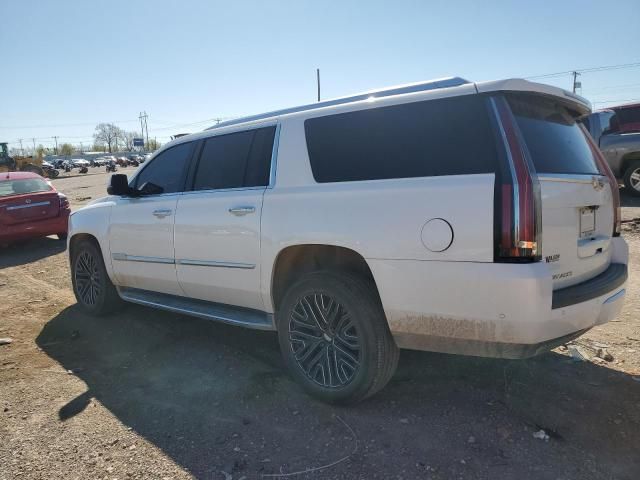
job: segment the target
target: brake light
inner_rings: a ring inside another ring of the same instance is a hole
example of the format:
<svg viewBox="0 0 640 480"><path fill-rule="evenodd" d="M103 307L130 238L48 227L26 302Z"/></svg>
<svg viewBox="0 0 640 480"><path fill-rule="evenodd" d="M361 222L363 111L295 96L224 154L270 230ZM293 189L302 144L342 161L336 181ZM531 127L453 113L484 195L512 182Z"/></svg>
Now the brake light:
<svg viewBox="0 0 640 480"><path fill-rule="evenodd" d="M70 207L68 199L65 194L58 193L59 201L59 205L60 209L69 209Z"/></svg>
<svg viewBox="0 0 640 480"><path fill-rule="evenodd" d="M603 175L607 177L611 188L614 213L614 222L612 236L616 237L621 235L621 206L618 182L603 155L591 136L587 131L583 125L580 126L588 142L590 148L598 167L599 172Z"/></svg>
<svg viewBox="0 0 640 480"><path fill-rule="evenodd" d="M541 204L540 187L535 170L529 158L520 132L506 99L500 95L489 99L495 118L506 156L506 170L498 190L499 201L496 205L495 221L499 224L496 253L496 261L537 261L541 259Z"/></svg>

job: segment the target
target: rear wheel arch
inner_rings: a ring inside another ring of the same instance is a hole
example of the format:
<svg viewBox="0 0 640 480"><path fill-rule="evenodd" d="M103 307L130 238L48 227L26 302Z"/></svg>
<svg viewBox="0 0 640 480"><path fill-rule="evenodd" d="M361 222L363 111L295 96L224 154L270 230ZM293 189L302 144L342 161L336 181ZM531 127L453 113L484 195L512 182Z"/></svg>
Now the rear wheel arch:
<svg viewBox="0 0 640 480"><path fill-rule="evenodd" d="M361 254L350 248L332 245L320 244L301 244L287 247L280 251L276 257L272 270L270 296L275 310L277 310L288 288L304 275L311 272L320 271L345 272L359 277L370 283L376 298L380 300L379 292L372 272L367 262Z"/></svg>

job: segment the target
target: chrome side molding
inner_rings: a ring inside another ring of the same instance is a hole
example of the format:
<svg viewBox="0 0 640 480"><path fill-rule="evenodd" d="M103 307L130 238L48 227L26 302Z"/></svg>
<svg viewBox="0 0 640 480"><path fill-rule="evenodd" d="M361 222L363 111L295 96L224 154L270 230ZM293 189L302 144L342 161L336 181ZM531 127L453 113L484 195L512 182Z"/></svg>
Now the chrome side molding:
<svg viewBox="0 0 640 480"><path fill-rule="evenodd" d="M176 264L183 265L195 266L216 267L228 268L245 269L253 269L257 266L254 264L235 262L209 261L202 260L186 259L179 259Z"/></svg>
<svg viewBox="0 0 640 480"><path fill-rule="evenodd" d="M172 258L129 255L124 253L113 253L111 256L113 261L126 261L147 263L170 264L174 264L194 266L213 267L244 269L255 269L256 265L254 264L238 262L211 261L191 259L180 259L176 261Z"/></svg>
<svg viewBox="0 0 640 480"><path fill-rule="evenodd" d="M175 263L174 259L170 258L162 257L156 257L140 256L130 255L123 253L112 253L112 260L117 261L127 261L148 263L171 264Z"/></svg>

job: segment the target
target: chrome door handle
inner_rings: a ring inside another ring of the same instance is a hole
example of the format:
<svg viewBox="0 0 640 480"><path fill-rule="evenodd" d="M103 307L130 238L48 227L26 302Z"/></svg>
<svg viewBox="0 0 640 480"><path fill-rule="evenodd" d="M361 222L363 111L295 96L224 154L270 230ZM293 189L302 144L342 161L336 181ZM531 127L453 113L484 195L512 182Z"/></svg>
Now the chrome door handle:
<svg viewBox="0 0 640 480"><path fill-rule="evenodd" d="M242 207L238 207L230 208L229 211L232 214L237 216L241 216L256 212L255 211L255 207L251 206L244 206Z"/></svg>
<svg viewBox="0 0 640 480"><path fill-rule="evenodd" d="M172 214L172 210L170 209L159 209L153 211L153 215L158 218L163 218L171 215Z"/></svg>

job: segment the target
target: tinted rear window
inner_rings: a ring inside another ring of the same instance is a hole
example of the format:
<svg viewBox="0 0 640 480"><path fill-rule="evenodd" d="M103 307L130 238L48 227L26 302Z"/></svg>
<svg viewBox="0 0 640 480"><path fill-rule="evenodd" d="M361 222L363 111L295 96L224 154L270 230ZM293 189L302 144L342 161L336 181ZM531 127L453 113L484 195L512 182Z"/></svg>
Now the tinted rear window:
<svg viewBox="0 0 640 480"><path fill-rule="evenodd" d="M494 172L497 153L484 99L476 95L472 95L370 109L310 119L305 121L306 138L312 171L316 182L334 182L484 173Z"/></svg>
<svg viewBox="0 0 640 480"><path fill-rule="evenodd" d="M44 180L39 178L30 178L28 179L5 180L0 182L0 197L33 193L51 191L52 187Z"/></svg>
<svg viewBox="0 0 640 480"><path fill-rule="evenodd" d="M506 95L532 158L537 173L576 174L598 174L599 172L588 144L587 140L575 118L567 108L551 99L540 95L518 94Z"/></svg>

